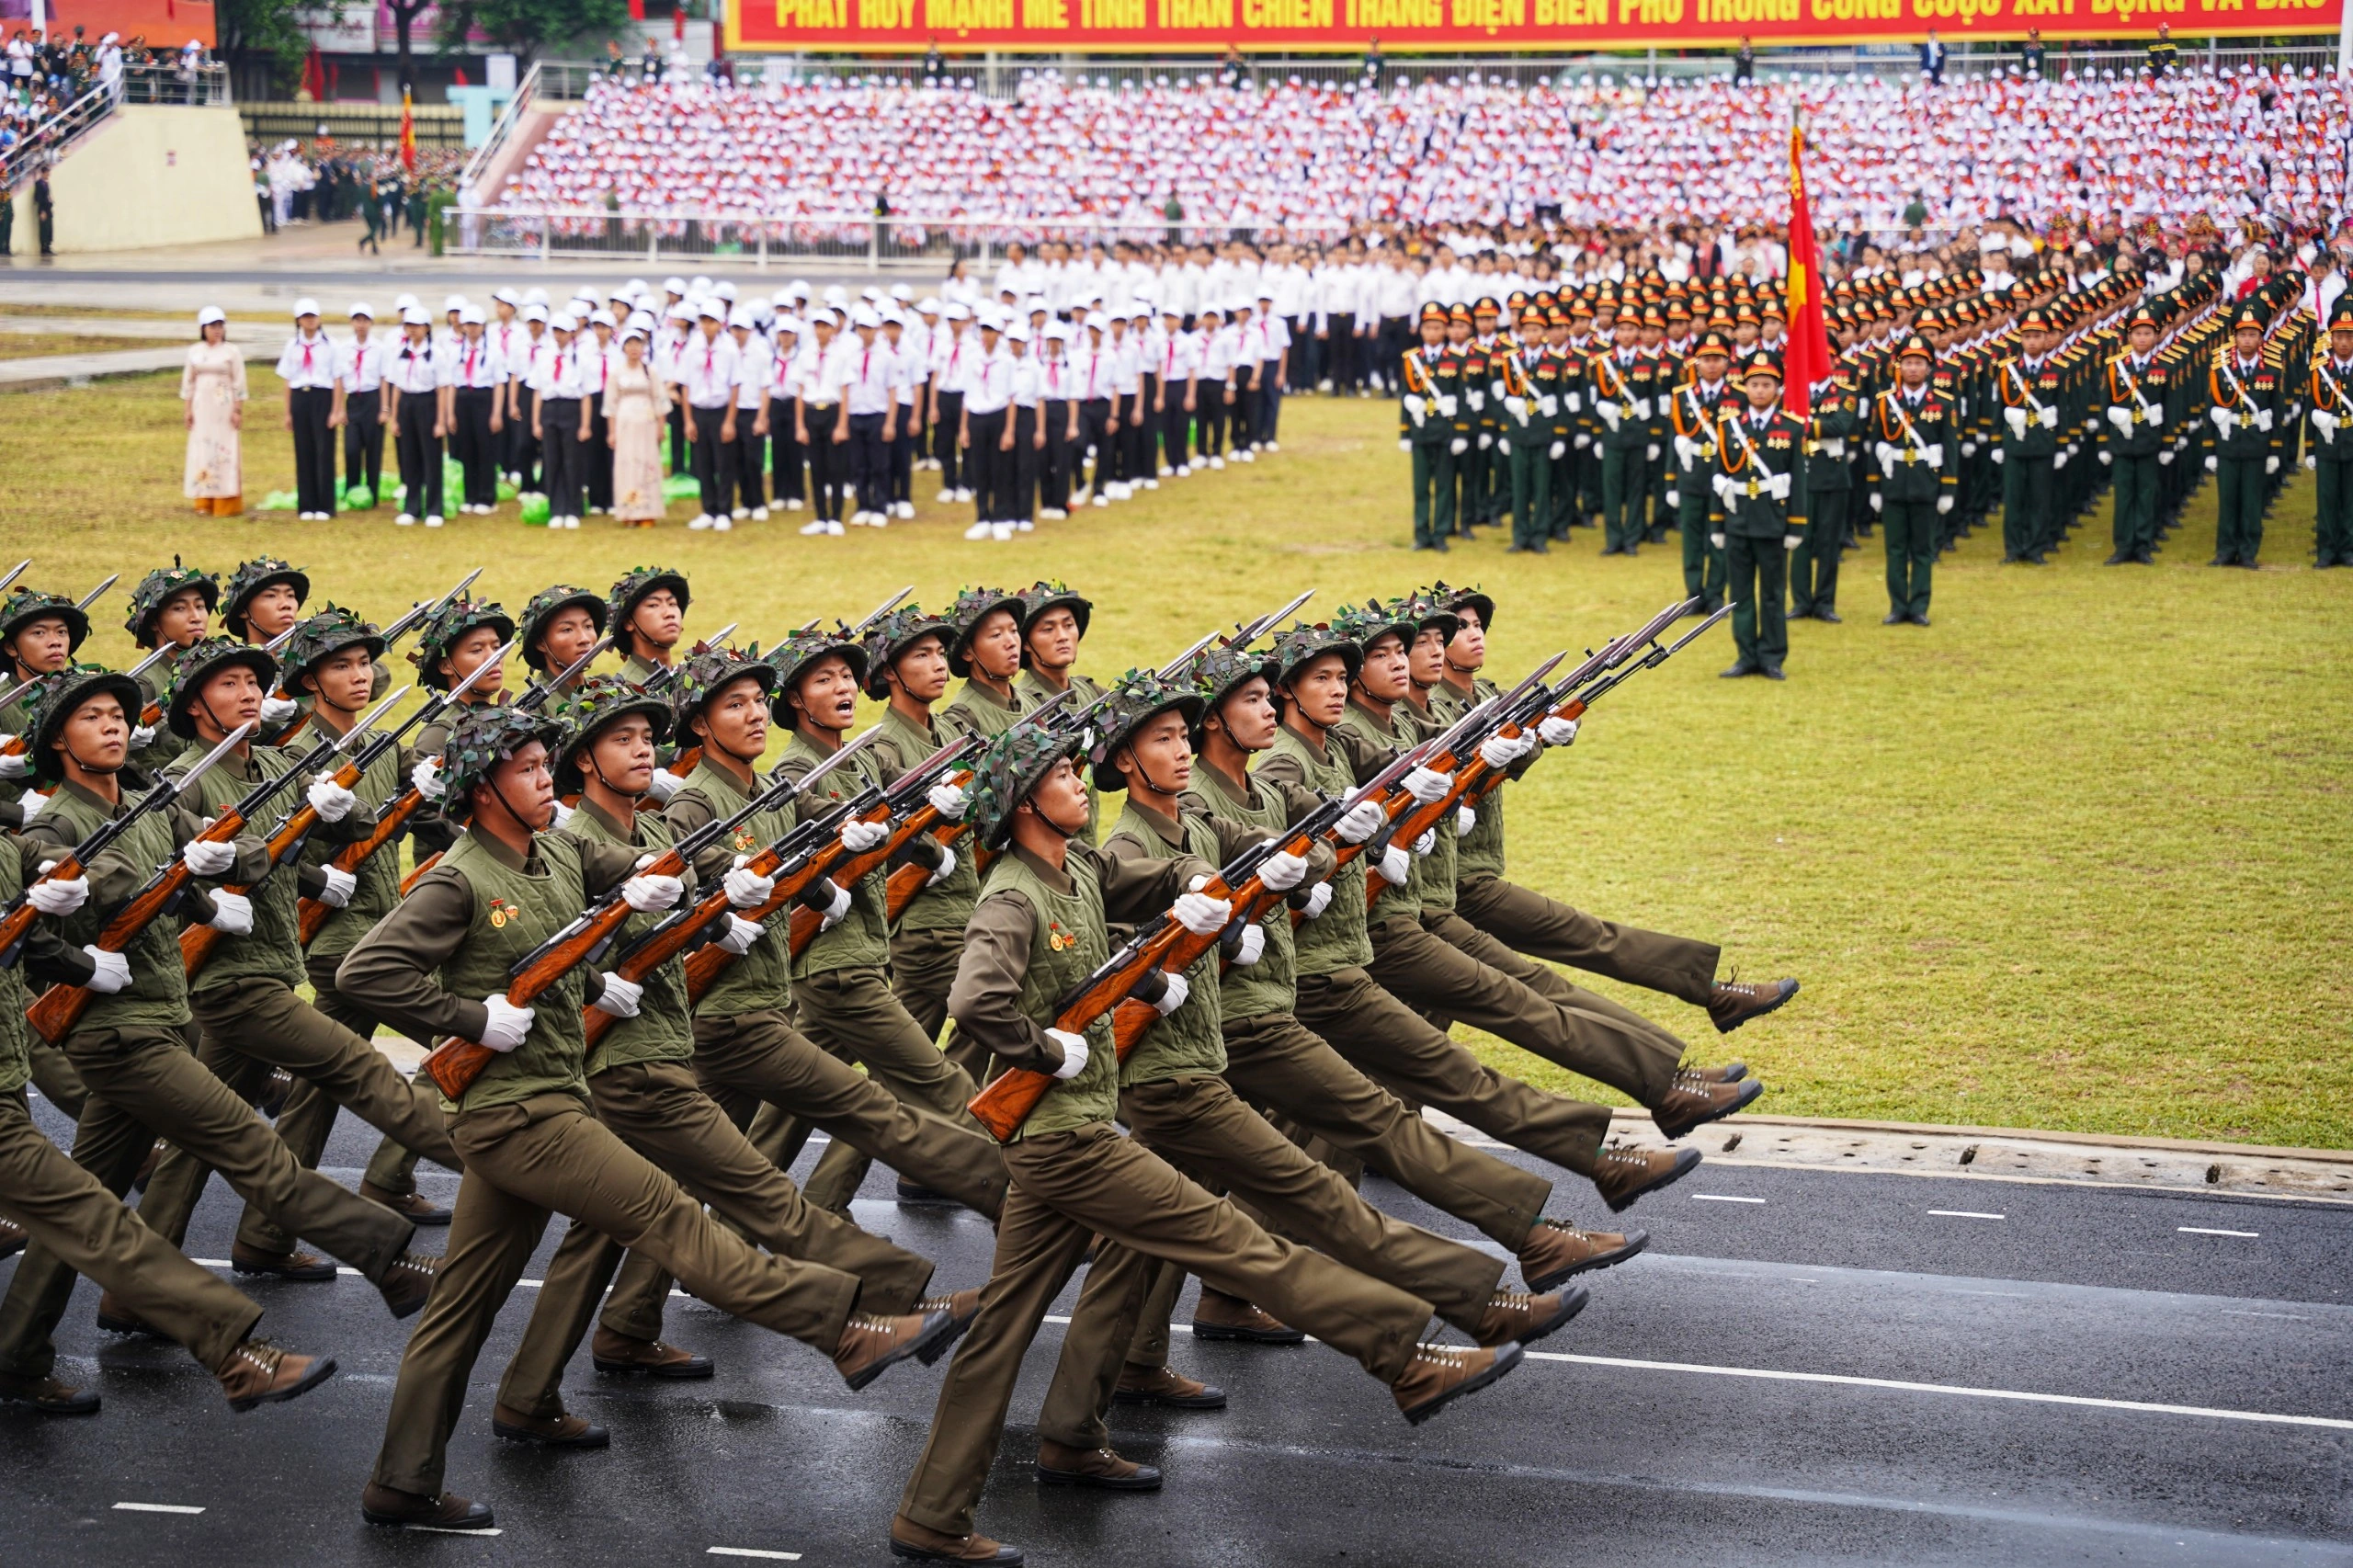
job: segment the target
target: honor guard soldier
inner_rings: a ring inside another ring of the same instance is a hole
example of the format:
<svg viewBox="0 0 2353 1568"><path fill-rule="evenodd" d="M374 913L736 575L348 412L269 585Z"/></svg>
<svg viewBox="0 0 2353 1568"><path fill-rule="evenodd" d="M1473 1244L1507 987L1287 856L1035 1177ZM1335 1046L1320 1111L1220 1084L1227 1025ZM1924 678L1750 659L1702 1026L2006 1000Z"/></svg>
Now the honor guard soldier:
<svg viewBox="0 0 2353 1568"><path fill-rule="evenodd" d="M2155 352L2161 330L2156 316L2146 308L2134 311L2125 328L2126 351L2109 357L2104 368L2103 439L2114 488L2113 551L2104 564L2153 563L2160 515L2160 471L2169 458L2183 390L2173 367Z"/></svg>
<svg viewBox="0 0 2353 1568"><path fill-rule="evenodd" d="M1942 518L1954 509L1957 493L1957 441L1950 406L1927 386L1937 356L1927 337L1915 332L1903 341L1896 357L1897 382L1874 399L1870 424L1881 480L1877 511L1884 530L1890 610L1882 623L1927 625L1932 577Z"/></svg>
<svg viewBox="0 0 2353 1568"><path fill-rule="evenodd" d="M2002 358L1995 373L2003 426L1994 458L2003 467L2004 563L2044 564L2047 551L2056 547L2060 529L2053 464L2061 460L2061 442L2074 434L2072 422L2063 433L2063 404L2071 401L2063 383L2062 369L2051 352L2055 335L2051 320L2040 311L2029 310L2019 323L2020 353Z"/></svg>
<svg viewBox="0 0 2353 1568"><path fill-rule="evenodd" d="M1712 613L1724 600L1725 564L1722 551L1711 542L1712 486L1720 458L1720 419L1736 415L1745 400L1729 376L1731 345L1721 332L1711 330L1700 338L1689 361L1690 374L1667 394L1667 427L1671 437L1666 497L1677 514L1686 597L1701 600L1701 613Z"/></svg>
<svg viewBox="0 0 2353 1568"><path fill-rule="evenodd" d="M2233 321L2231 344L2214 357L2208 373L2210 416L2217 432L2214 449L2205 461L2217 479L2217 551L2210 565L2256 568L2261 543L2267 478L2279 471L2276 429L2285 378L2264 354L2266 325L2259 312L2243 309Z"/></svg>
<svg viewBox="0 0 2353 1568"><path fill-rule="evenodd" d="M1804 462L1807 495L1805 540L1790 557L1790 617L1839 623L1836 598L1844 542L1851 528L1849 503L1853 491L1849 448L1862 427L1862 409L1856 388L1840 362L1833 361L1829 376L1811 386Z"/></svg>
<svg viewBox="0 0 2353 1568"><path fill-rule="evenodd" d="M1508 468L1513 540L1506 552L1546 552L1552 507L1550 448L1553 443L1552 420L1558 409L1558 373L1543 343L1544 323L1532 305L1522 317L1522 333L1512 351L1502 355L1495 363L1504 392L1502 398L1504 457Z"/></svg>
<svg viewBox="0 0 2353 1568"><path fill-rule="evenodd" d="M1758 353L1745 366L1743 380L1748 408L1722 419L1711 517L1712 541L1725 551L1737 658L1722 674L1728 678L1757 674L1780 681L1788 648L1785 613L1787 557L1804 542L1806 528L1805 425L1779 409L1782 383L1779 366L1769 354Z"/></svg>
<svg viewBox="0 0 2353 1568"><path fill-rule="evenodd" d="M1586 380L1601 426L1602 476L1605 546L1602 554L1635 555L1646 529L1643 516L1649 462L1659 440L1662 393L1668 390L1660 383L1659 366L1638 347L1642 325L1638 310L1629 307L1616 315L1613 346L1589 359Z"/></svg>
<svg viewBox="0 0 2353 1568"><path fill-rule="evenodd" d="M1443 551L1455 521L1457 457L1453 420L1460 404L1461 388L1456 362L1448 352L1448 307L1431 301L1423 306L1417 325L1419 343L1402 356L1400 377L1400 447L1410 455L1412 465L1413 548Z"/></svg>
<svg viewBox="0 0 2353 1568"><path fill-rule="evenodd" d="M2340 296L2328 322L2327 348L2313 358L2309 394L2312 436L2306 461L2315 469L2316 485L2315 547L2317 567L2353 566L2353 474L2347 469L2353 457L2353 298Z"/></svg>

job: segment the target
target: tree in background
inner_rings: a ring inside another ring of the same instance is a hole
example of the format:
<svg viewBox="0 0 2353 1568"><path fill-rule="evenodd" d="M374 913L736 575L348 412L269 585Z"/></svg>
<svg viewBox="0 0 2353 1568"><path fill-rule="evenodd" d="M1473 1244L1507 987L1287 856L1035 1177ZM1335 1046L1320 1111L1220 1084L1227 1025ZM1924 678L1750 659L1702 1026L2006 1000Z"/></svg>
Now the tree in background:
<svg viewBox="0 0 2353 1568"><path fill-rule="evenodd" d="M444 53L458 52L469 38L477 34L515 53L522 63L551 48L578 42L591 49L620 34L631 21L628 0L452 0L440 9L439 45Z"/></svg>
<svg viewBox="0 0 2353 1568"><path fill-rule="evenodd" d="M290 89L311 49L311 40L297 19L297 0L217 0L215 21L218 43L215 52L244 83L250 84L256 76L267 77L272 97ZM243 95L249 89L242 84L237 90Z"/></svg>

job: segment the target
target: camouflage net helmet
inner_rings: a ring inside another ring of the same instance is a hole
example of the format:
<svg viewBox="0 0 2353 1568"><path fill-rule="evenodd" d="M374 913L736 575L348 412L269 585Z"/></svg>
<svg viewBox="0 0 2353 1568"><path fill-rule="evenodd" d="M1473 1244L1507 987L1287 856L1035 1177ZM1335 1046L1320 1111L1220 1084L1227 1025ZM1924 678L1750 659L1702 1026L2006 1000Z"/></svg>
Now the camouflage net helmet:
<svg viewBox="0 0 2353 1568"><path fill-rule="evenodd" d="M756 679L764 697L775 692L779 669L760 656L756 643L746 651L724 647L696 652L679 666L670 685L674 733L684 746L698 744L691 724L718 692L739 678Z"/></svg>
<svg viewBox="0 0 2353 1568"><path fill-rule="evenodd" d="M471 815L470 790L485 780L495 767L536 739L552 749L560 743L561 725L546 712L508 704L467 706L449 730L440 763L440 776L445 787L444 810L460 819Z"/></svg>
<svg viewBox="0 0 2353 1568"><path fill-rule="evenodd" d="M1477 585L1455 587L1439 581L1417 592L1416 597L1427 597L1443 608L1458 612L1466 608L1477 612L1482 629L1492 628L1495 601Z"/></svg>
<svg viewBox="0 0 2353 1568"><path fill-rule="evenodd" d="M26 738L30 778L41 783L56 782L62 778L62 759L52 747L67 721L83 703L97 696L113 694L121 705L127 724L135 728L145 699L137 681L128 675L92 663L71 663L46 677L28 698L31 719Z"/></svg>
<svg viewBox="0 0 2353 1568"><path fill-rule="evenodd" d="M1092 603L1060 580L1041 580L1021 592L1020 627L1025 644L1025 664L1027 660L1026 640L1039 621L1052 609L1062 608L1072 610L1081 638L1086 637L1091 616Z"/></svg>
<svg viewBox="0 0 2353 1568"><path fill-rule="evenodd" d="M894 609L869 629L861 642L866 661L865 692L874 699L887 699L889 692L886 674L898 659L926 636L937 636L944 652L956 637L956 625L942 617L928 615L910 603Z"/></svg>
<svg viewBox="0 0 2353 1568"><path fill-rule="evenodd" d="M124 627L139 648L153 649L157 635L155 621L167 602L182 592L193 589L201 595L207 620L217 610L221 597L220 583L212 574L184 565L176 554L172 567L152 570L133 589Z"/></svg>
<svg viewBox="0 0 2353 1568"><path fill-rule="evenodd" d="M467 633L485 626L496 631L501 646L513 640L516 630L514 619L495 601L454 600L427 620L418 636L418 646L408 657L417 669L419 683L436 690L449 690L453 678L438 667Z"/></svg>
<svg viewBox="0 0 2353 1568"><path fill-rule="evenodd" d="M645 598L664 588L673 592L682 612L689 607L692 596L685 574L666 567L642 566L633 568L613 585L609 594L608 625L612 629L615 644L625 657L635 654L633 633L628 629L631 618Z"/></svg>
<svg viewBox="0 0 2353 1568"><path fill-rule="evenodd" d="M82 645L90 630L87 615L72 599L63 596L28 588L14 590L0 604L0 661L19 681L31 673L19 669L12 651L14 638L28 625L45 619L61 619L68 625L69 656Z"/></svg>
<svg viewBox="0 0 2353 1568"><path fill-rule="evenodd" d="M1026 604L1020 595L1007 590L969 586L961 590L945 616L954 628L947 651L952 675L968 677L972 672L968 650L983 619L999 608L1010 613L1019 627Z"/></svg>
<svg viewBox="0 0 2353 1568"><path fill-rule="evenodd" d="M189 708L205 684L219 673L242 665L252 670L265 693L274 690L278 675L278 662L265 649L227 637L218 636L199 641L166 661L161 698L165 722L172 734L192 740L197 731Z"/></svg>
<svg viewBox="0 0 2353 1568"><path fill-rule="evenodd" d="M975 762L968 814L976 840L986 849L1002 852L1010 843L1015 812L1056 763L1085 751L1091 738L1088 729L1058 731L1036 724L1010 730L991 741Z"/></svg>
<svg viewBox="0 0 2353 1568"><path fill-rule="evenodd" d="M1192 688L1200 704L1199 713L1188 728L1196 750L1201 745L1203 723L1230 696L1254 677L1263 676L1272 688L1281 668L1275 653L1221 644L1205 651L1192 669Z"/></svg>
<svg viewBox="0 0 2353 1568"><path fill-rule="evenodd" d="M1404 647L1409 650L1419 628L1412 616L1397 607L1381 605L1377 601L1368 601L1365 606L1346 608L1332 618L1331 631L1354 643L1361 654L1369 652L1373 643L1387 634L1396 634Z"/></svg>
<svg viewBox="0 0 2353 1568"><path fill-rule="evenodd" d="M326 660L353 646L365 647L371 661L383 655L387 642L377 627L361 619L354 611L329 603L324 609L297 623L282 651L280 679L288 695L298 695L301 677Z"/></svg>
<svg viewBox="0 0 2353 1568"><path fill-rule="evenodd" d="M610 610L605 598L589 590L561 584L544 589L531 597L521 615L517 630L523 660L531 670L551 674L547 653L537 645L549 622L566 609L580 608L586 612L599 636L609 623Z"/></svg>
<svg viewBox="0 0 2353 1568"><path fill-rule="evenodd" d="M1269 655L1278 693L1316 659L1329 653L1341 657L1351 680L1362 666L1363 649L1338 628L1329 623L1297 623L1277 636Z"/></svg>
<svg viewBox="0 0 2353 1568"><path fill-rule="evenodd" d="M283 583L292 588L299 605L307 599L311 585L306 572L280 559L264 556L242 562L233 570L222 592L221 609L224 626L232 635L243 638L250 635L245 614L253 598L265 588Z"/></svg>
<svg viewBox="0 0 2353 1568"><path fill-rule="evenodd" d="M763 657L777 670L777 680L770 692L778 723L790 724L785 711L787 695L817 664L829 655L838 655L847 663L854 682L862 683L868 668L867 652L859 642L850 635L847 627L837 625L834 630L797 630L781 638Z"/></svg>
<svg viewBox="0 0 2353 1568"><path fill-rule="evenodd" d="M1164 679L1152 670L1129 669L1108 689L1090 722L1091 740L1086 754L1095 786L1102 791L1124 790L1127 782L1115 765L1116 755L1149 720L1173 710L1181 713L1188 737L1199 722L1206 706L1197 690L1188 682Z"/></svg>
<svg viewBox="0 0 2353 1568"><path fill-rule="evenodd" d="M574 794L585 788L585 777L575 758L605 728L632 715L647 717L656 746L668 740L673 722L671 705L665 699L620 676L608 674L586 677L574 691L552 698L546 707L547 716L559 726L560 737L551 744L555 785L560 793Z"/></svg>
<svg viewBox="0 0 2353 1568"><path fill-rule="evenodd" d="M1420 632L1435 629L1441 633L1443 642L1450 642L1460 625L1460 618L1454 610L1422 590L1415 591L1389 602L1385 608L1386 613L1413 624L1415 633L1407 638L1408 648Z"/></svg>

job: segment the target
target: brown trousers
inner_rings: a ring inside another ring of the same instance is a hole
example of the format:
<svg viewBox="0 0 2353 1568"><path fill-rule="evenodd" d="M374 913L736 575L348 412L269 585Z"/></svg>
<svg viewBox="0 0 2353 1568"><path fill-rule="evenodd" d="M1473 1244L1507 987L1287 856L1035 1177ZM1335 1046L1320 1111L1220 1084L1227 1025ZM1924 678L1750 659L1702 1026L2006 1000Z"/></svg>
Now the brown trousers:
<svg viewBox="0 0 2353 1568"><path fill-rule="evenodd" d="M377 1281L408 1245L414 1228L406 1220L297 1165L266 1121L197 1059L179 1032L161 1028L127 1026L76 1030L63 1047L91 1091L74 1142L73 1159L117 1198L125 1192L155 1139L162 1136L219 1172L237 1192L301 1237ZM51 1335L71 1296L76 1271L58 1255L37 1243L20 1256L5 1301L0 1300L0 1370L28 1377L47 1376L55 1363Z"/></svg>
<svg viewBox="0 0 2353 1568"><path fill-rule="evenodd" d="M926 1447L903 1494L899 1513L920 1525L952 1535L972 1534L974 1508L995 1457L1022 1360L1052 1302L1097 1234L1108 1245L1162 1259L1240 1299L1255 1302L1354 1358L1384 1384L1394 1383L1411 1360L1432 1312L1427 1301L1263 1231L1227 1200L1217 1199L1107 1122L1020 1139L1004 1151L1013 1184L1001 1219L993 1269L979 1312L943 1383ZM1108 1344L1123 1347L1132 1337L1143 1294L1129 1291L1126 1314L1103 1327Z"/></svg>
<svg viewBox="0 0 2353 1568"><path fill-rule="evenodd" d="M685 1062L641 1062L608 1067L588 1080L597 1117L630 1147L675 1178L693 1198L710 1206L757 1244L780 1256L823 1265L859 1279L858 1309L884 1314L905 1313L922 1295L934 1264L813 1206L782 1171L760 1156L696 1082ZM535 1415L562 1415L561 1379L623 1256L620 1244L575 1221L558 1247L520 1345L500 1386L499 1403ZM634 1339L658 1339L670 1275L642 1254L631 1253L633 1265L604 1316L604 1327ZM653 1312L650 1334L644 1319L649 1298Z"/></svg>
<svg viewBox="0 0 2353 1568"><path fill-rule="evenodd" d="M806 1038L839 1059L864 1064L870 1077L902 1100L981 1131L966 1108L978 1090L972 1079L940 1051L934 1032L926 1032L892 992L886 973L876 966L824 971L794 983L796 1014ZM828 1146L807 1179L809 1201L843 1215L870 1168L871 1159L853 1144L837 1139Z"/></svg>
<svg viewBox="0 0 2353 1568"><path fill-rule="evenodd" d="M1501 1278L1506 1260L1395 1220L1372 1208L1330 1167L1315 1162L1245 1103L1222 1077L1191 1076L1123 1088L1120 1112L1137 1140L1185 1175L1221 1181L1230 1199L1244 1200L1278 1233L1432 1304L1438 1314L1465 1331L1475 1330ZM1086 1450L1109 1444L1105 1416L1140 1323L1152 1329L1146 1312L1174 1308L1165 1276L1181 1284L1186 1267L1132 1249L1105 1245L1090 1267L1037 1426L1041 1437Z"/></svg>
<svg viewBox="0 0 2353 1568"><path fill-rule="evenodd" d="M1501 1142L1589 1177L1609 1123L1607 1108L1549 1094L1488 1067L1359 968L1298 980L1296 1011L1299 1020L1378 1083L1413 1102L1436 1107Z"/></svg>
<svg viewBox="0 0 2353 1568"><path fill-rule="evenodd" d="M721 1225L673 1181L592 1117L580 1096L557 1090L517 1102L460 1111L449 1118L449 1133L465 1165L440 1274L403 1358L373 1479L381 1485L429 1497L442 1493L447 1444L463 1405L468 1378L496 1317L555 1211L646 1255L714 1306L831 1354L858 1296L858 1281L837 1270L761 1253Z"/></svg>
<svg viewBox="0 0 2353 1568"><path fill-rule="evenodd" d="M963 936L961 928L894 932L891 944L892 984L904 1007L927 1037L938 1041L948 1022L949 998L962 950ZM989 1081L989 1053L959 1030L950 1030L942 1045L943 1054L978 1085Z"/></svg>
<svg viewBox="0 0 2353 1568"><path fill-rule="evenodd" d="M1604 921L1489 873L1464 873L1457 884L1457 914L1519 952L1677 997L1698 1006L1709 1005L1721 950L1716 945Z"/></svg>
<svg viewBox="0 0 2353 1568"><path fill-rule="evenodd" d="M87 1097L86 1086L64 1053L34 1032L28 1029L31 1077L34 1087L63 1114L79 1121Z"/></svg>
<svg viewBox="0 0 2353 1568"><path fill-rule="evenodd" d="M0 1212L15 1221L63 1268L97 1281L157 1330L185 1346L207 1369L217 1369L263 1316L259 1305L206 1269L191 1262L131 1212L88 1171L72 1160L32 1121L24 1090L0 1092Z"/></svg>

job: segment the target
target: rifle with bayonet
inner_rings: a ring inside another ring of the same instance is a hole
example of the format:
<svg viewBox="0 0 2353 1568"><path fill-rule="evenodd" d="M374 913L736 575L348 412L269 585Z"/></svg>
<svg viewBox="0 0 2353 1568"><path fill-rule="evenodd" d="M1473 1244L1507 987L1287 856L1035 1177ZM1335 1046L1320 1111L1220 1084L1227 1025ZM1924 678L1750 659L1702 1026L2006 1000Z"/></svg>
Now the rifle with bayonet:
<svg viewBox="0 0 2353 1568"><path fill-rule="evenodd" d="M461 597L487 568L477 568L444 595L430 602L420 601L381 632L386 653L410 631ZM312 721L314 712L305 708L290 719L270 744L283 746ZM290 699L301 695L281 686L281 696Z"/></svg>
<svg viewBox="0 0 2353 1568"><path fill-rule="evenodd" d="M77 602L75 608L85 611L119 580L119 574L107 578ZM0 699L0 707L4 707L24 694L53 671L29 677ZM9 737L6 744L0 746L0 755L16 756L24 754L28 746L27 737L21 734ZM9 582L29 565L29 558L8 575Z"/></svg>

